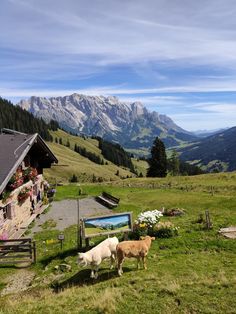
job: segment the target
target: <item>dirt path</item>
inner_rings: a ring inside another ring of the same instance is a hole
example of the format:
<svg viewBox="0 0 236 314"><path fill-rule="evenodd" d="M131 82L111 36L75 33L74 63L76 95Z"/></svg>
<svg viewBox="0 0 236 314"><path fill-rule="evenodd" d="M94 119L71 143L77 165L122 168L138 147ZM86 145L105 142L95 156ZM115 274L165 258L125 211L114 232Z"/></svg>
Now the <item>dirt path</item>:
<svg viewBox="0 0 236 314"><path fill-rule="evenodd" d="M17 293L22 291L27 290L33 280L35 276L35 273L31 271L24 269L20 269L22 270L18 270L15 274L11 275L4 280L7 284L7 286L2 290L0 295L2 296L8 294Z"/></svg>
<svg viewBox="0 0 236 314"><path fill-rule="evenodd" d="M61 231L70 226L77 223L78 216L77 201L75 200L62 200L64 201L53 202L51 207L49 211L45 214L41 214L39 218L35 220L35 226L30 230L34 233L42 231L41 225L47 221L52 220L56 222L56 226L51 229L61 230ZM81 218L84 217L103 215L111 213L111 211L105 207L94 200L94 198L86 198L79 201L80 214Z"/></svg>

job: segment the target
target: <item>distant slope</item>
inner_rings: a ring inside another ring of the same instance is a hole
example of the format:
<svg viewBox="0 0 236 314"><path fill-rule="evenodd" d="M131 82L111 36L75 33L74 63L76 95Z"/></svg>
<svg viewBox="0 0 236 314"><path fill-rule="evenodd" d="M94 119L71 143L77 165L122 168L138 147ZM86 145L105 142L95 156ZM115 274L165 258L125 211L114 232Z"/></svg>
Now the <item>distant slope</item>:
<svg viewBox="0 0 236 314"><path fill-rule="evenodd" d="M185 161L189 161L196 165L198 165L205 169L209 171L216 171L214 170L223 171L231 171L236 170L236 126L227 130L208 137L200 140L200 141L192 143L185 147L177 149L181 153L180 158Z"/></svg>
<svg viewBox="0 0 236 314"><path fill-rule="evenodd" d="M78 182L97 182L119 180L128 176L135 176L129 170L115 165L103 158L99 149L97 140L89 138L84 138L77 136L73 136L59 129L56 131L51 131L51 135L52 135L54 139L54 143L47 143L57 157L59 161L58 165L52 166L51 170L46 168L44 172L46 176L50 181L58 180L56 181L68 182L69 178L74 174L78 177ZM75 144L79 145L82 147L86 148L86 150L97 154L104 159L105 163L104 165L100 165L93 162L77 153L73 149ZM63 145L58 144L60 143L55 143L55 138L61 138ZM65 146L69 140L70 148Z"/></svg>
<svg viewBox="0 0 236 314"><path fill-rule="evenodd" d="M122 147L132 149L149 149L151 146L156 136L158 136L162 139L167 147L178 145L182 143L196 139L196 136L191 133L184 130L178 126L167 116L154 112L149 111L139 102L128 103L120 100L116 97L90 96L81 95L76 93L68 96L47 98L34 96L26 100L22 100L18 105L38 117L42 117L46 121L52 119L58 121L61 127L66 130L76 133L99 136L111 142L112 141L119 143Z"/></svg>
<svg viewBox="0 0 236 314"><path fill-rule="evenodd" d="M202 138L208 137L224 131L228 129L226 128L222 129L218 129L210 130L198 130L193 132L197 137Z"/></svg>

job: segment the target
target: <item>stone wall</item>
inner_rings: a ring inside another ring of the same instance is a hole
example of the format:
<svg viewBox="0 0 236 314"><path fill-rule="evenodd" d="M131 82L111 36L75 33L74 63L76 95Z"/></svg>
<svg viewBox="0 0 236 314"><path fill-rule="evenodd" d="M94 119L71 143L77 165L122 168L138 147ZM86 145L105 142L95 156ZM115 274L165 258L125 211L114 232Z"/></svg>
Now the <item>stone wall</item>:
<svg viewBox="0 0 236 314"><path fill-rule="evenodd" d="M11 192L10 196L4 204L1 200L0 203L0 207L2 208L7 206L7 218L5 221L3 218L3 209L0 209L0 238L10 238L13 233L23 226L28 224L27 223L33 213L32 200L34 200L34 212L37 211L37 208L42 205L42 201L44 194L44 187L45 181L42 175L38 175L35 182L31 181L31 180ZM27 198L22 202L18 202L18 196L19 192L28 187L31 191Z"/></svg>

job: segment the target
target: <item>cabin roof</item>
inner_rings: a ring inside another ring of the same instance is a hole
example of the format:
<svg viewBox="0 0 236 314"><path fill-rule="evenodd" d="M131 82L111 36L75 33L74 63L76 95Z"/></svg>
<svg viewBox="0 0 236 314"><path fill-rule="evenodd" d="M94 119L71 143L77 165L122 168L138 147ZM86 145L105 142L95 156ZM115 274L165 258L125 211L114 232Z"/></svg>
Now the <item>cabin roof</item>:
<svg viewBox="0 0 236 314"><path fill-rule="evenodd" d="M55 162L55 163L59 162L55 156L44 141L39 134L36 133L32 135L22 133L7 129L3 129L0 135L0 194L1 194L12 176L16 171L19 166L32 147L36 145L36 149L40 149L40 153L44 152L45 158L51 163Z"/></svg>

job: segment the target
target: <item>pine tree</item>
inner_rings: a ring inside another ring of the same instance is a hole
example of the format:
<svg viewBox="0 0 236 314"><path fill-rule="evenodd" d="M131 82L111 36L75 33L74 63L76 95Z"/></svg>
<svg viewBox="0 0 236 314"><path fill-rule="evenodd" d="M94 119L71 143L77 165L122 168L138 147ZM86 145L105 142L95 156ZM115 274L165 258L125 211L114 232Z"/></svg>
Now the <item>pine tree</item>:
<svg viewBox="0 0 236 314"><path fill-rule="evenodd" d="M173 149L172 154L169 160L168 161L168 169L173 176L179 175L180 171L180 162L178 157L178 153L174 150Z"/></svg>
<svg viewBox="0 0 236 314"><path fill-rule="evenodd" d="M156 138L153 143L153 145L151 151L151 158L148 160L149 166L147 173L147 177L165 177L167 174L167 160L166 156L165 147L162 141L157 137Z"/></svg>
<svg viewBox="0 0 236 314"><path fill-rule="evenodd" d="M67 141L66 145L69 149L70 147L70 142L68 138Z"/></svg>
<svg viewBox="0 0 236 314"><path fill-rule="evenodd" d="M92 178L92 182L95 183L96 181L96 177L93 173Z"/></svg>

